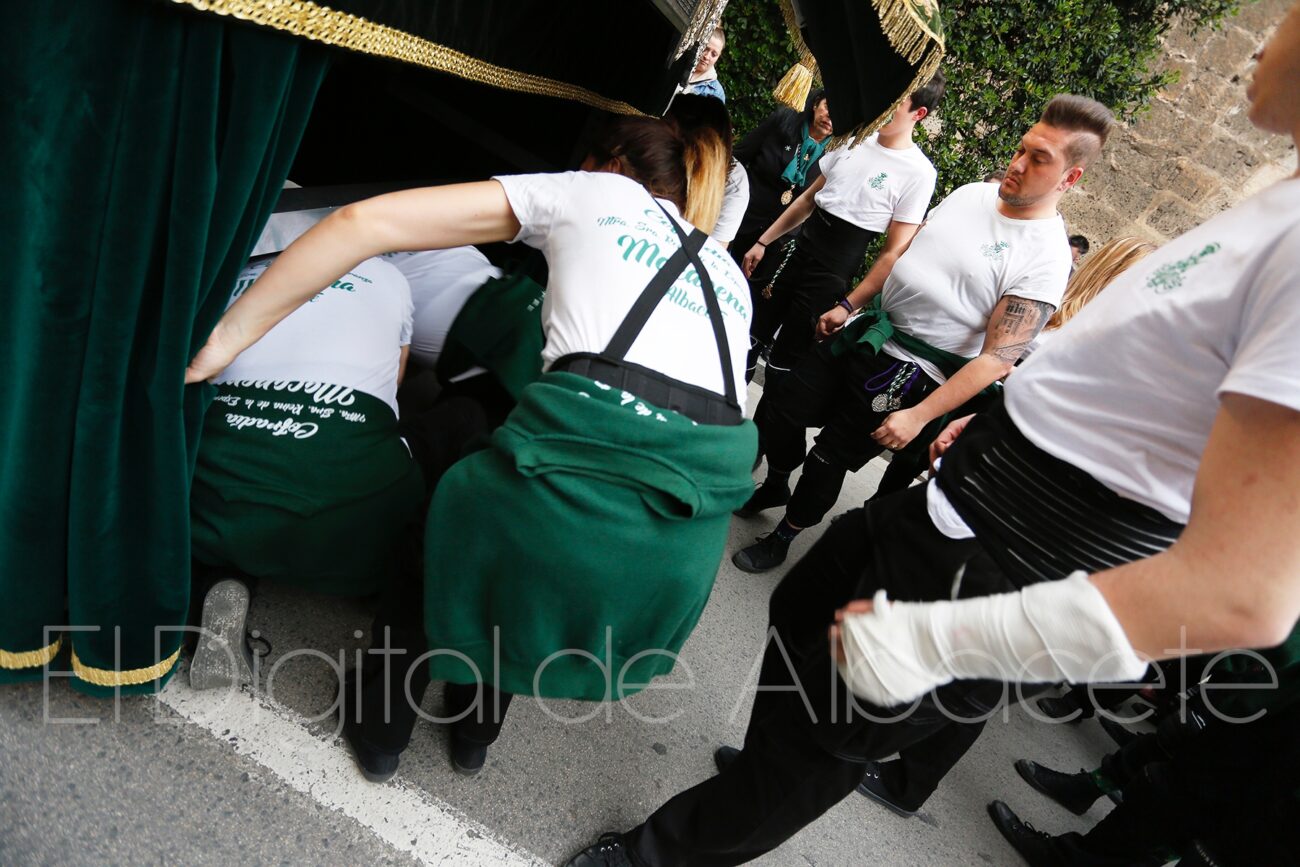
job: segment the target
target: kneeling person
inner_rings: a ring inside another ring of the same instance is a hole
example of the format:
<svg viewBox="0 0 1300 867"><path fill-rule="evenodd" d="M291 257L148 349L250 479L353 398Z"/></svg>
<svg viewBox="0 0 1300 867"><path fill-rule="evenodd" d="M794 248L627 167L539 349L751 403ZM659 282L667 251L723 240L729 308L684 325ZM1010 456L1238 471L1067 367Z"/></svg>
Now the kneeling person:
<svg viewBox="0 0 1300 867"><path fill-rule="evenodd" d="M218 394L205 419L192 493L193 557L202 572L285 582L324 593L361 595L378 590L388 579L399 538L422 503L424 487L418 467L398 433L397 386L407 359L412 327L412 301L407 279L390 263L370 258L337 279L265 335L214 380ZM225 583L215 586L204 606L205 628L222 621L229 628L205 629L190 674L196 686L220 686L246 677L232 648L241 647L248 590ZM239 277L232 303L268 269L270 260L250 265Z"/></svg>

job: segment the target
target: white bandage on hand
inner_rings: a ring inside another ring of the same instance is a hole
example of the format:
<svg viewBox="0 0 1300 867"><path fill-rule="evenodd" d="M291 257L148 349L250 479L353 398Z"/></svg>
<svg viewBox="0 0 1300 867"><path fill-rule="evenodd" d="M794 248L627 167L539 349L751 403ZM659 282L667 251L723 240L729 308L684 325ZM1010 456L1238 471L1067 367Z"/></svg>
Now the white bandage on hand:
<svg viewBox="0 0 1300 867"><path fill-rule="evenodd" d="M1137 656L1106 601L1081 570L1061 580L1035 584L1019 592L960 600L920 603L887 601L883 590L876 594L871 613L845 615L841 631L846 662L839 665L840 673L852 693L879 707L906 704L955 679L983 678L1017 682L1051 682L1132 681L1140 679L1148 664Z"/></svg>

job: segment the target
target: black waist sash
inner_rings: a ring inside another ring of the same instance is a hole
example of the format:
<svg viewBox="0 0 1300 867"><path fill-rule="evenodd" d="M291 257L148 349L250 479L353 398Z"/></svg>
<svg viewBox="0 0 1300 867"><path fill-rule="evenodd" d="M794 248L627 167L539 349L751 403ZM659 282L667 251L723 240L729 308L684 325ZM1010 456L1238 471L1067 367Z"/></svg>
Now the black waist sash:
<svg viewBox="0 0 1300 867"><path fill-rule="evenodd" d="M737 394L733 367L720 306L710 277L698 254L708 236L697 228L687 235L667 211L655 201L679 236L682 245L648 283L603 351L599 353L571 353L556 360L549 370L570 372L621 388L663 408L676 411L701 424L738 425L744 421ZM724 391L723 395L672 378L658 371L626 361L625 356L657 307L690 263L697 271L720 362Z"/></svg>
<svg viewBox="0 0 1300 867"><path fill-rule="evenodd" d="M832 214L819 207L814 207L813 211L804 223L797 243L799 252L810 256L826 269L835 273L847 281L851 278L861 264L869 244L880 233L862 228Z"/></svg>
<svg viewBox="0 0 1300 867"><path fill-rule="evenodd" d="M991 557L1017 586L1060 578L1077 569L1096 572L1157 554L1172 545L1185 527L1145 505L1118 495L1082 470L1039 449L1017 429L1000 400L972 421L943 459L937 482Z"/></svg>

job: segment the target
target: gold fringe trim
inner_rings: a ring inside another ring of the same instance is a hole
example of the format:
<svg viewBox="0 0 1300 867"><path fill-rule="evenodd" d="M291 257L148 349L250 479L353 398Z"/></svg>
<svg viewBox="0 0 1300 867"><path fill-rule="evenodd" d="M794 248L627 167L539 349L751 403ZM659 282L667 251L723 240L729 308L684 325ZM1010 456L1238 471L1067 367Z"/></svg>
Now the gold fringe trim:
<svg viewBox="0 0 1300 867"><path fill-rule="evenodd" d="M932 79L941 65L944 55L944 49L942 43L932 43L929 54L919 68L911 84L894 103L871 123L862 125L852 132L833 137L826 148L828 152L846 145L850 147L858 145L890 120L897 109L911 94Z"/></svg>
<svg viewBox="0 0 1300 867"><path fill-rule="evenodd" d="M181 651L179 647L170 657L150 667L120 671L96 668L85 665L78 657L74 649L72 653L73 672L78 678L94 685L106 687L129 686L144 684L156 680L164 675L176 664Z"/></svg>
<svg viewBox="0 0 1300 867"><path fill-rule="evenodd" d="M931 6L935 0L872 0L872 4L879 15L882 30L895 51L913 65L918 63L924 55L928 44L932 41L943 45L943 35L932 30L927 22L916 11L915 5ZM937 3L933 8L937 14Z"/></svg>
<svg viewBox="0 0 1300 867"><path fill-rule="evenodd" d="M455 75L468 80L508 90L572 100L607 111L631 115L644 114L630 104L605 97L582 87L494 65L423 38L306 0L170 0L175 3L261 25L299 37L369 55L387 58Z"/></svg>
<svg viewBox="0 0 1300 867"><path fill-rule="evenodd" d="M0 649L0 668L9 669L22 669L46 666L55 658L61 648L62 642L62 635L55 642L43 648L37 650L20 652L12 652Z"/></svg>

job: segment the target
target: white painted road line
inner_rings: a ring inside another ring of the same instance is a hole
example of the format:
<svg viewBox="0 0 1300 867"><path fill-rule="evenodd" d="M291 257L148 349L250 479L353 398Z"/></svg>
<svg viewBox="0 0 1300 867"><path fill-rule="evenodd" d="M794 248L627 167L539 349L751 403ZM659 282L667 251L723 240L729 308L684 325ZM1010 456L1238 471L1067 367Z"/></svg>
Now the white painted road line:
<svg viewBox="0 0 1300 867"><path fill-rule="evenodd" d="M303 717L263 697L220 690L194 691L182 670L157 697L159 702L190 722L200 726L279 777L292 788L310 796L320 804L355 819L383 841L426 864L447 867L490 865L494 867L544 867L544 862L520 848L494 838L490 831L426 792L397 779L381 786L367 782L361 775L345 746L333 739L313 735Z"/></svg>

